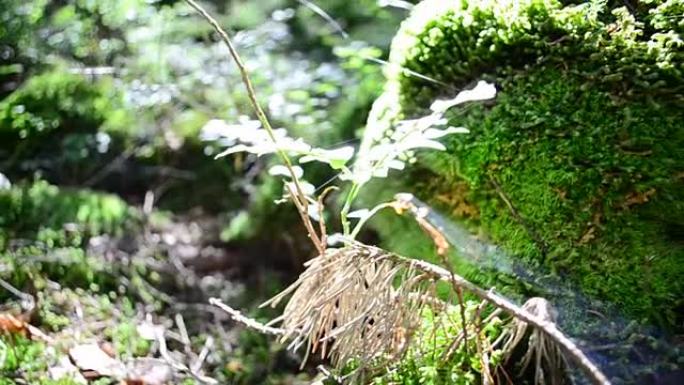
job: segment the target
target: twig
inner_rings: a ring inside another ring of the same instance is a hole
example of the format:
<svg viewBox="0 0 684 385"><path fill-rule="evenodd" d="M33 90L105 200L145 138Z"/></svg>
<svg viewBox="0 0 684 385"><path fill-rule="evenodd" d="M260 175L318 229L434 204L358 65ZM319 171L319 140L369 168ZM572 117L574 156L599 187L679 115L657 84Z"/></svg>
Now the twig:
<svg viewBox="0 0 684 385"><path fill-rule="evenodd" d="M193 371L185 365L174 360L170 355L167 348L166 341L163 330L155 331L155 337L159 346L159 352L162 358L168 365L177 370L183 372L188 373L194 378L200 382L215 385L213 384L218 384L218 381L210 377L205 376L197 373Z"/></svg>
<svg viewBox="0 0 684 385"><path fill-rule="evenodd" d="M327 246L327 232L325 220L324 215L324 201L326 197L330 192L339 189L335 186L330 186L325 188L322 193L318 197L317 201L319 220L319 229L321 238L321 242L325 248Z"/></svg>
<svg viewBox="0 0 684 385"><path fill-rule="evenodd" d="M257 117L273 142L276 146L278 156L279 156L287 169L294 183L296 194L292 191L289 192L295 205L311 239L320 255L324 255L325 249L319 236L314 229L312 222L308 215L306 199L296 174L293 169L291 161L285 152L277 146L278 143L272 127L265 113L257 99L255 91L250 79L249 74L241 58L229 36L212 16L198 4L193 0L184 0L194 9L204 18L205 18L219 35L228 48L231 56L235 62L241 75L242 81L246 89L251 104Z"/></svg>
<svg viewBox="0 0 684 385"><path fill-rule="evenodd" d="M467 336L463 331L453 339L452 342L448 348L443 354L441 359L442 364L448 362L453 356L457 349L460 345L462 338L467 346ZM488 302L484 300L478 307L477 311L469 321L471 323L475 323L476 318L484 307ZM484 323L486 324L490 322L501 311L500 309L496 309L485 319ZM467 354L467 350L464 350ZM463 308L463 305L460 307Z"/></svg>
<svg viewBox="0 0 684 385"><path fill-rule="evenodd" d="M285 329L271 327L263 324L256 320L243 315L241 312L223 303L220 299L216 298L210 298L209 303L221 309L230 315L233 320L246 326L266 334L280 336L286 333Z"/></svg>
<svg viewBox="0 0 684 385"><path fill-rule="evenodd" d="M483 339L481 314L487 302L483 301L477 309L474 319L474 323L476 331L475 336L476 347L481 361L482 371L481 369L482 379L482 385L492 385L494 381L490 369L490 362L489 357L483 345L485 338Z"/></svg>
<svg viewBox="0 0 684 385"><path fill-rule="evenodd" d="M139 147L135 147L126 150L119 154L115 159L110 162L105 166L97 171L81 184L86 187L91 187L99 182L113 171L123 163L135 154Z"/></svg>
<svg viewBox="0 0 684 385"><path fill-rule="evenodd" d="M342 384L343 382L342 378L339 377L334 374L323 365L318 365L316 368L319 372L325 376L325 379L328 379L333 381L337 384Z"/></svg>
<svg viewBox="0 0 684 385"><path fill-rule="evenodd" d="M192 373L197 374L200 370L209 353L210 349L213 347L214 341L213 337L208 336L206 340L202 350L199 355L196 361L192 364L190 368Z"/></svg>
<svg viewBox="0 0 684 385"><path fill-rule="evenodd" d="M326 12L313 2L306 0L296 0L300 3L308 8L312 11L317 14L327 22L345 39L349 38L349 36L344 30L340 24L336 21Z"/></svg>
<svg viewBox="0 0 684 385"><path fill-rule="evenodd" d="M184 320L181 314L177 313L175 316L175 322L179 330L180 335L180 339L184 347L185 353L187 354L191 352L191 342L187 330Z"/></svg>
<svg viewBox="0 0 684 385"><path fill-rule="evenodd" d="M31 311L35 306L35 298L31 295L23 292L19 290L13 286L8 282L1 278L0 279L0 285L6 290L17 297L26 302L25 306Z"/></svg>
<svg viewBox="0 0 684 385"><path fill-rule="evenodd" d="M427 212L424 208L418 208L408 199L398 200L395 203L402 208L410 211L421 228L424 231L431 237L437 249L437 253L440 258L442 263L451 273L453 278L454 277L454 269L446 255L450 245L445 236L432 224L426 220ZM467 321L465 315L465 304L461 287L457 285L455 278L451 283L456 293L459 305L463 337L465 342L464 347L464 351L467 356L468 353L468 340Z"/></svg>
<svg viewBox="0 0 684 385"><path fill-rule="evenodd" d="M489 175L490 182L494 187L497 193L504 202L508 208L514 218L525 230L528 234L538 246L545 259L548 251L548 247L546 243L536 231L531 227L527 223L517 210L503 190L502 188L495 178L491 175Z"/></svg>

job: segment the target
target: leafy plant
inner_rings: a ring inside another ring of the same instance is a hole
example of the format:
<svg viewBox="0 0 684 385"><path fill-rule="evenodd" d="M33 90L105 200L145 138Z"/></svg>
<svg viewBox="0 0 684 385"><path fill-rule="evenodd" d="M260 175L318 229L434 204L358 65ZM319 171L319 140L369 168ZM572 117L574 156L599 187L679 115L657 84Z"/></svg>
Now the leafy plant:
<svg viewBox="0 0 684 385"><path fill-rule="evenodd" d="M474 356L481 364L479 369L484 383L492 383L488 353L480 342L481 310L471 323L466 320L462 290L467 289L484 300L483 307L489 302L499 309L505 310L522 322L531 324L556 344L562 346L596 384L610 384L607 379L568 338L555 328L553 321L519 307L502 297L477 287L451 271L419 261L407 259L377 248L354 241L349 219L351 206L362 186L374 177L386 177L391 168L402 169L412 150L424 148L445 149L436 139L454 133L465 132L462 128L444 127L443 113L451 107L468 101L492 98L496 93L493 86L482 82L473 90L464 91L451 100L436 102L431 107L432 113L419 119L403 121L398 124L396 136L367 142L353 166L347 166L354 153L352 148L344 147L333 150L314 148L302 140L289 137L281 130L273 129L258 101L248 73L229 36L209 14L193 0L185 0L215 28L228 48L240 72L258 122L250 121L233 128L236 132L223 133L230 147L218 157L241 151L258 155L277 154L282 162L281 168L271 169L272 174L284 174L290 179L285 182L286 195L295 205L319 256L307 263L307 269L296 282L264 304L276 305L288 295L292 295L281 316L272 322L281 324L282 328L262 325L215 299L209 301L227 311L234 319L265 333L278 335L294 349L305 345L306 354L319 351L323 358L329 357L338 368L356 361L360 367L352 373L355 379L363 378L366 369L376 370L401 359L412 344L412 337L418 328L417 322L424 307L444 310L445 305L431 295L436 289L436 283L441 280L450 282L453 290L458 296L462 330L460 335L468 344L468 324L474 325L478 349ZM327 231L322 215L322 201L326 190L316 200L315 191L302 182L303 171L293 160L300 164L315 161L323 163L340 172L341 179L352 182L341 211L344 246L336 249L327 249ZM447 246L437 230L424 224L440 250ZM412 209L405 201L399 200L385 205L399 210ZM312 212L318 213L319 232L315 231L310 217ZM214 123L212 128L215 132L225 128ZM425 369L429 378L437 372ZM456 336L452 343L457 346L461 338ZM359 220L355 227L361 227L365 221ZM421 223L420 214L415 217Z"/></svg>
<svg viewBox="0 0 684 385"><path fill-rule="evenodd" d="M421 118L401 121L389 137L362 144L360 151L354 159L355 148L347 146L331 149L317 148L307 143L301 138L291 138L284 129L271 130L263 127L259 121L244 118L236 125L217 120L210 121L203 129L203 135L213 139L218 138L229 148L215 156L219 158L236 153L245 152L260 156L278 153L284 154L300 166L275 165L268 171L272 175L282 176L285 180L286 194L295 193L298 184L311 207L306 211L316 217L318 212L317 201L314 196L316 188L305 180L302 166L311 162L323 163L339 173L339 179L350 183L341 213L343 236L354 239L367 219L373 214L374 210L349 211L361 188L373 178L386 178L391 170L402 170L409 161L416 150L427 149L442 151L447 149L437 140L449 135L469 132L463 127L444 127L447 122L443 115L449 108L466 102L491 99L496 95L495 87L485 82L479 82L475 88L461 92L453 99L436 101L431 108L432 113ZM350 225L350 218L358 218L358 222L352 231Z"/></svg>

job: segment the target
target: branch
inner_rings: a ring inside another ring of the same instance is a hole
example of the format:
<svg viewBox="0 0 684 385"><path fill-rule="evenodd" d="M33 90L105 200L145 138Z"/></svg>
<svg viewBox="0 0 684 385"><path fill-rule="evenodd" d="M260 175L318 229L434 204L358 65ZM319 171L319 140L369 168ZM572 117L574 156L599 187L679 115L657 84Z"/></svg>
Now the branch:
<svg viewBox="0 0 684 385"><path fill-rule="evenodd" d="M506 298L495 293L481 288L462 277L443 268L421 260L411 259L394 254L389 254L384 250L366 245L362 245L359 250L372 258L389 257L398 262L427 273L440 280L448 282L471 292L480 298L488 301L497 307L503 309L514 317L537 328L546 334L558 344L563 350L585 373L595 385L610 385L610 381L606 377L574 343L558 329L555 323L544 320L523 309ZM361 244L356 243L357 247Z"/></svg>
<svg viewBox="0 0 684 385"><path fill-rule="evenodd" d="M216 298L210 298L209 303L213 305L218 307L230 315L233 320L244 325L248 327L266 334L281 336L285 334L285 330L283 329L271 327L261 323L255 319L245 316L239 311L223 303L220 299Z"/></svg>

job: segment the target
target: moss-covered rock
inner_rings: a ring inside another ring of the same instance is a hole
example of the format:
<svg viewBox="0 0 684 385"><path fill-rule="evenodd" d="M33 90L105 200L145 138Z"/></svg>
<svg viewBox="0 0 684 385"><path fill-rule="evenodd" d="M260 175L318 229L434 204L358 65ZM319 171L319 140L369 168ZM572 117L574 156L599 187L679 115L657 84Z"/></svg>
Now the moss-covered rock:
<svg viewBox="0 0 684 385"><path fill-rule="evenodd" d="M413 192L459 219L466 219L507 251L530 263L543 264L578 283L588 295L613 302L630 315L671 327L681 325L684 259L684 203L684 152L684 50L681 18L671 17L683 8L682 1L646 1L633 14L625 7L612 9L598 2L565 7L557 1L425 1L417 6L393 42L387 81L384 94L375 104L365 135L367 141L382 136L398 120L421 115L435 98L450 96L475 80L484 78L496 83L500 91L492 106L469 105L450 111L450 124L467 126L472 133L446 140L448 151L419 156L419 167L430 172L414 173L409 185L418 186ZM379 226L378 231L390 242L402 234Z"/></svg>

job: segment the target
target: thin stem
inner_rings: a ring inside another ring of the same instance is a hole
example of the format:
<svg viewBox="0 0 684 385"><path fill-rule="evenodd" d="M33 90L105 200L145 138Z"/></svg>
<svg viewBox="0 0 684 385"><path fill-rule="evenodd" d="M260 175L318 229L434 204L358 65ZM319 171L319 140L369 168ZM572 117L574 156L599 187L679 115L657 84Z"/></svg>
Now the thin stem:
<svg viewBox="0 0 684 385"><path fill-rule="evenodd" d="M376 214L376 213L385 208L392 207L394 206L394 202L383 203L378 205L371 210L368 215L360 219L358 223L355 226L351 233L350 239L355 239L358 234L367 221Z"/></svg>
<svg viewBox="0 0 684 385"><path fill-rule="evenodd" d="M228 48L231 56L235 62L241 75L242 81L246 89L250 103L258 119L276 146L276 150L278 155L288 170L295 186L295 192L291 192L292 199L308 232L311 239L320 254L324 254L325 248L314 228L308 215L306 199L297 177L292 167L292 163L288 156L279 146L272 127L265 113L257 99L256 94L247 70L231 39L214 18L198 4L193 0L184 0L194 9L204 18L205 18L219 35Z"/></svg>
<svg viewBox="0 0 684 385"><path fill-rule="evenodd" d="M350 225L349 221L348 216L351 206L353 202L357 196L360 189L361 185L355 182L354 181L346 197L344 205L340 213L341 217L344 237L350 237Z"/></svg>
<svg viewBox="0 0 684 385"><path fill-rule="evenodd" d="M285 329L271 327L244 315L239 311L227 305L217 298L210 298L209 301L210 304L219 308L230 315L233 320L250 328L261 332L265 334L280 336L286 333Z"/></svg>

